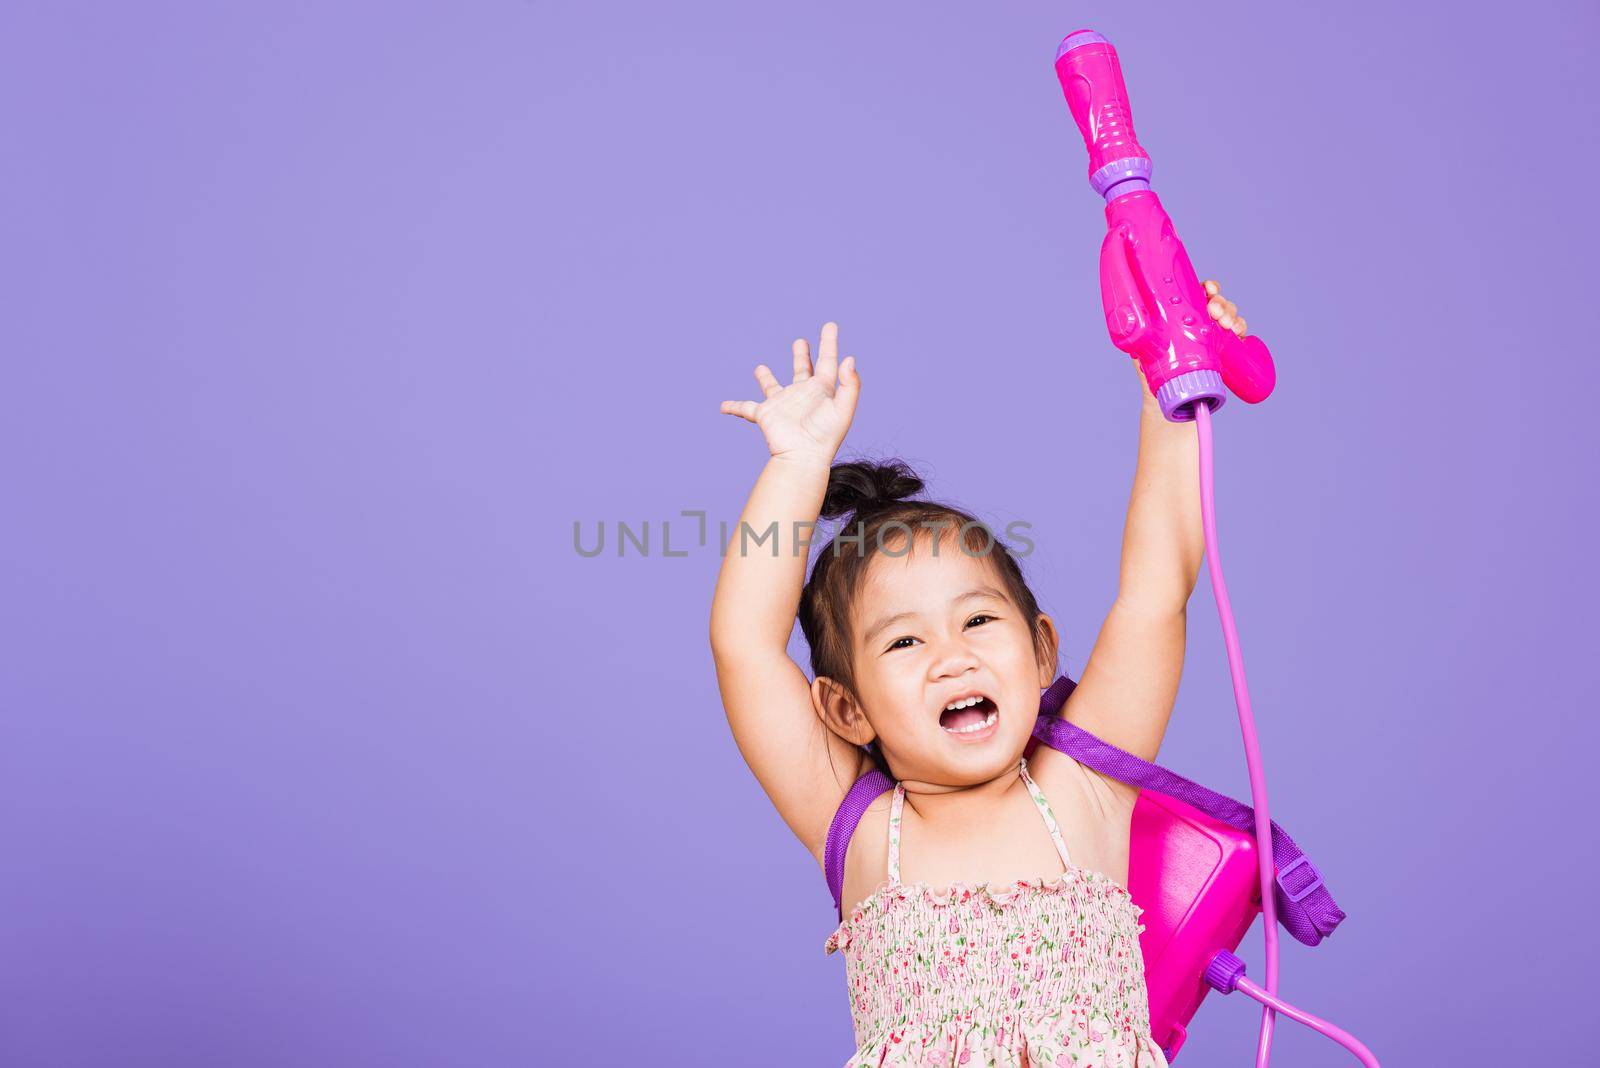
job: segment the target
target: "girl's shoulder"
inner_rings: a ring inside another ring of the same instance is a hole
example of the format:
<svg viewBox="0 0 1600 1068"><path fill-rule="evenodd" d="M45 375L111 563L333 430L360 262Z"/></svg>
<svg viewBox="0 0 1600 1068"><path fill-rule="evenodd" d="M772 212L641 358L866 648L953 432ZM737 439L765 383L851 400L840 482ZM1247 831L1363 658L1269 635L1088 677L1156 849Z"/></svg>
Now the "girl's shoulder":
<svg viewBox="0 0 1600 1068"><path fill-rule="evenodd" d="M1059 793L1075 802L1081 802L1114 823L1130 815L1140 790L1087 766L1067 754L1041 743L1028 758L1029 772L1049 798Z"/></svg>
<svg viewBox="0 0 1600 1068"><path fill-rule="evenodd" d="M1084 765L1067 754L1041 745L1027 760L1031 774L1051 805L1076 866L1097 871L1126 887L1127 883L1133 813L1140 791Z"/></svg>

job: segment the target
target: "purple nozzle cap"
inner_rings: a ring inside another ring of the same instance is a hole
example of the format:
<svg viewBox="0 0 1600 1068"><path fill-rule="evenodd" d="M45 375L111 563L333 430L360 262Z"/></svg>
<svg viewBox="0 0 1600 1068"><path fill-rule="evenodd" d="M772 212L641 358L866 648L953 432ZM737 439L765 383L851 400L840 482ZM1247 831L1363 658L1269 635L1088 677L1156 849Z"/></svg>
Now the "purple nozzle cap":
<svg viewBox="0 0 1600 1068"><path fill-rule="evenodd" d="M1194 405L1204 402L1213 413L1223 405L1227 395L1221 375L1217 370L1199 369L1180 374L1168 380L1156 393L1156 399L1165 418L1174 422L1185 422L1195 419Z"/></svg>
<svg viewBox="0 0 1600 1068"><path fill-rule="evenodd" d="M1073 32L1063 39L1058 47L1056 58L1058 60L1069 51L1075 48L1094 43L1110 43L1105 37L1092 30L1081 30Z"/></svg>
<svg viewBox="0 0 1600 1068"><path fill-rule="evenodd" d="M1113 187L1133 179L1143 180L1143 188L1148 189L1153 167L1152 161L1147 157L1124 157L1110 162L1093 173L1090 177L1090 183L1097 193L1104 195L1110 200ZM1139 187L1131 185L1127 188L1117 190L1115 195L1133 191Z"/></svg>
<svg viewBox="0 0 1600 1068"><path fill-rule="evenodd" d="M1109 202L1129 193L1150 190L1150 184L1147 179L1129 178L1119 182L1103 191L1104 198Z"/></svg>

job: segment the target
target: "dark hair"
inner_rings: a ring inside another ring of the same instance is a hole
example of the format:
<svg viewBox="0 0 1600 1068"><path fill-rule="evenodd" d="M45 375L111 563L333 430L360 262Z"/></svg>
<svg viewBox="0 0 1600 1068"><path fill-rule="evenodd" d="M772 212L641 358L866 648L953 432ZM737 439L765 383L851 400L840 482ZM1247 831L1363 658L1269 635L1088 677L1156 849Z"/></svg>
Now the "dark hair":
<svg viewBox="0 0 1600 1068"><path fill-rule="evenodd" d="M933 500L907 500L926 485L910 466L896 458L882 462L852 461L832 465L820 517L829 518L854 513L843 537L837 535L821 547L801 595L797 616L810 650L810 663L814 676L828 676L856 697L852 651L851 610L876 548L883 544L886 529L906 540L908 551L920 535L944 536L956 531L967 555L990 557L1003 587L1031 628L1037 653L1047 652L1038 623L1039 606L1010 550L979 520L957 507ZM876 767L893 777L876 740L866 748Z"/></svg>

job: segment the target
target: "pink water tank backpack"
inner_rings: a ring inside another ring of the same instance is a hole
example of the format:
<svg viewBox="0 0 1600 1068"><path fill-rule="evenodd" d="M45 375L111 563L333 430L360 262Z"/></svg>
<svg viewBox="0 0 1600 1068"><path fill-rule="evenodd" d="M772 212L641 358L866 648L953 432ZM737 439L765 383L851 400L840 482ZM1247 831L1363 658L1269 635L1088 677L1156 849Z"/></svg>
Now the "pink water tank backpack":
<svg viewBox="0 0 1600 1068"><path fill-rule="evenodd" d="M1261 910L1253 808L1113 746L1061 717L1060 710L1076 684L1063 674L1042 694L1040 712L1024 757L1043 743L1114 779L1142 788L1132 819L1128 892L1143 911L1140 942L1149 996L1152 1036L1172 1062L1187 1037L1187 1027L1210 989L1230 989L1228 971L1237 947ZM1272 831L1277 919L1298 941L1314 947L1346 918L1325 885L1320 871L1274 821ZM825 847L825 873L841 921L844 861L849 842L867 806L895 782L875 768L857 780L834 815Z"/></svg>

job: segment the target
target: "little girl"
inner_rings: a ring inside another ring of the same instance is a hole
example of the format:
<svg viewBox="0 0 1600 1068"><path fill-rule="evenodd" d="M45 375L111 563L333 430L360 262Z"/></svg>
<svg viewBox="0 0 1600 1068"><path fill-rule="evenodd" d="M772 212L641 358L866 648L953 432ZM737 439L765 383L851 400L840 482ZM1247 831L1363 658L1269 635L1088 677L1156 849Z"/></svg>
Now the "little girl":
<svg viewBox="0 0 1600 1068"><path fill-rule="evenodd" d="M897 783L865 810L845 854L841 922L823 948L843 951L857 1047L846 1068L889 1065L1167 1067L1151 1037L1137 907L1127 891L1131 816L1138 791L1044 745L1024 759L1044 690L1057 676L1059 633L1030 590L1011 552L967 512L911 497L924 485L905 464L833 463L853 416L861 385L853 356L838 362L837 324L824 324L814 370L805 339L793 342L793 383L783 387L764 364L755 369L765 401L723 401L721 410L758 424L771 451L724 558L711 611L711 639L721 695L738 748L782 817L822 867L829 828L852 783L875 766ZM1186 605L1203 559L1196 430L1164 419L1140 373L1143 402L1138 459L1123 541L1119 590L1063 717L1144 760L1155 759L1175 700L1184 654ZM852 519L819 553L808 581L805 548L816 519L848 514ZM1243 337L1246 323L1208 280L1210 316ZM810 649L812 681L785 653L797 613Z"/></svg>

